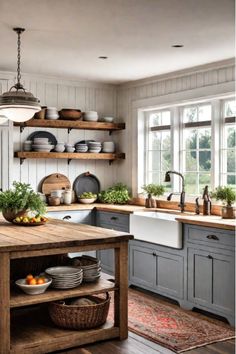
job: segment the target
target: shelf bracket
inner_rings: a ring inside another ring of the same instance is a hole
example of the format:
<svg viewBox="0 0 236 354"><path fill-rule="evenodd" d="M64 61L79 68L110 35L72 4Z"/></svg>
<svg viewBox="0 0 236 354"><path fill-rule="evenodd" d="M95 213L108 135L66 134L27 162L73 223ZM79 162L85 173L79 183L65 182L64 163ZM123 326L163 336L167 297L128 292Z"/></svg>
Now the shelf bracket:
<svg viewBox="0 0 236 354"><path fill-rule="evenodd" d="M112 133L112 130L109 130L109 135L113 134Z"/></svg>
<svg viewBox="0 0 236 354"><path fill-rule="evenodd" d="M68 165L69 165L72 159L68 159L67 161Z"/></svg>
<svg viewBox="0 0 236 354"><path fill-rule="evenodd" d="M25 125L21 125L20 128L20 133L22 133L24 131Z"/></svg>
<svg viewBox="0 0 236 354"><path fill-rule="evenodd" d="M68 134L70 134L70 133L73 128L68 128Z"/></svg>
<svg viewBox="0 0 236 354"><path fill-rule="evenodd" d="M22 165L25 159L26 158L22 158L21 156L20 161L20 165Z"/></svg>
<svg viewBox="0 0 236 354"><path fill-rule="evenodd" d="M109 165L111 165L113 161L114 160L109 160Z"/></svg>

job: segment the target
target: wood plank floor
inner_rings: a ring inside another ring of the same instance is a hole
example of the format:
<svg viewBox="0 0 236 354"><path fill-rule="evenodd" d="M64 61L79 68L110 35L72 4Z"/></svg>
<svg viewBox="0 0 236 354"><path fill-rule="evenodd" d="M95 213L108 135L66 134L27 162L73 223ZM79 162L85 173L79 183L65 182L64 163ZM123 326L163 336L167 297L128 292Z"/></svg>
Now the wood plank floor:
<svg viewBox="0 0 236 354"><path fill-rule="evenodd" d="M55 353L72 354L170 354L175 353L167 349L145 339L129 331L129 336L127 340L123 341L116 340L106 341L84 346L81 348L75 348L70 350L57 352ZM224 342L220 342L191 350L183 353L185 354L235 354L235 340L228 340Z"/></svg>
<svg viewBox="0 0 236 354"><path fill-rule="evenodd" d="M86 345L80 348L76 348L64 351L60 351L53 353L70 354L173 354L174 352L159 345L146 339L131 332L129 332L129 336L127 340L123 341L115 340L106 341L88 345ZM234 339L212 344L202 347L194 349L184 352L184 354L235 354L235 340ZM173 303L177 303L174 301L163 297L145 290L136 288L136 290L140 290L145 297L145 293L154 296L154 297L164 299L168 302ZM106 279L111 279L111 277L107 275Z"/></svg>

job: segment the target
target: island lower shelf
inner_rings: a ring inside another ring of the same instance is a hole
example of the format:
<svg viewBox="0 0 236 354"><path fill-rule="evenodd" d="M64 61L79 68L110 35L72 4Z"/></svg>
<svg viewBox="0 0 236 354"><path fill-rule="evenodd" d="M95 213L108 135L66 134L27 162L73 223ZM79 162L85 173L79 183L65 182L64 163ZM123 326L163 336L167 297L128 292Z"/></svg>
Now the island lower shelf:
<svg viewBox="0 0 236 354"><path fill-rule="evenodd" d="M45 354L43 353L69 348L73 346L83 345L89 343L93 343L97 341L119 337L119 327L115 327L112 321L108 321L102 326L88 330L71 330L58 328L52 323L45 307L35 306L31 308L15 309L11 317L11 346L10 353L39 354Z"/></svg>

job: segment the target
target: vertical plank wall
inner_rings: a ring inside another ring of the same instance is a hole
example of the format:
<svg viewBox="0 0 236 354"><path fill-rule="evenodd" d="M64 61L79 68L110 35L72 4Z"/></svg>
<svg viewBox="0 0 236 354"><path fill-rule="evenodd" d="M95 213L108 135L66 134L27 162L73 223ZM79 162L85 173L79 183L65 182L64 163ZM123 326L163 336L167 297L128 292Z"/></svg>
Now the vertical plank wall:
<svg viewBox="0 0 236 354"><path fill-rule="evenodd" d="M10 186L14 180L31 184L35 190L39 189L40 183L44 177L52 173L58 172L68 176L72 184L77 176L84 172L88 171L97 176L100 181L102 188L106 188L115 183L117 176L117 168L123 161L115 161L110 167L108 161L100 161L90 160L86 161L72 160L68 166L67 160L45 159L27 159L21 166L19 159L13 157L13 150L17 151L21 150L23 143L31 133L37 130L45 130L50 132L56 136L58 142L67 142L73 144L81 140L90 139L101 141L113 140L115 135L123 134L120 132L114 132L110 137L108 132L103 132L79 130L72 130L69 135L66 129L26 128L21 134L18 127L12 127L11 123L9 128L2 128L7 136L7 138L1 139L1 152L4 144L4 154L1 153L1 174L2 188L7 189L6 178L8 179ZM83 111L92 110L98 111L100 117L105 116L112 116L116 117L116 88L111 85L100 84L87 82L80 82L66 81L44 78L32 78L27 76L24 81L24 86L37 97L40 99L42 105L57 107L58 111L62 108L77 108ZM0 80L0 90L3 92L10 88L14 82L14 78ZM10 169L10 173L5 173ZM6 159L9 159L7 164Z"/></svg>
<svg viewBox="0 0 236 354"><path fill-rule="evenodd" d="M234 61L230 59L224 61L184 70L179 72L175 72L160 76L128 83L119 86L117 94L117 100L118 116L125 117L126 125L126 129L120 137L119 144L126 153L126 159L119 169L119 179L131 187L135 187L134 177L134 173L138 174L136 167L136 163L132 161L134 154L132 149L138 149L134 142L137 138L137 133L134 124L134 120L138 117L133 117L133 108L137 102L141 102L144 108L146 99L147 104L153 98L157 98L159 102L163 101L166 105L166 98L182 93L186 93L192 91L204 92L208 96L212 95L213 87L220 86L225 83L233 83L235 80L235 68ZM133 194L137 191L133 190Z"/></svg>

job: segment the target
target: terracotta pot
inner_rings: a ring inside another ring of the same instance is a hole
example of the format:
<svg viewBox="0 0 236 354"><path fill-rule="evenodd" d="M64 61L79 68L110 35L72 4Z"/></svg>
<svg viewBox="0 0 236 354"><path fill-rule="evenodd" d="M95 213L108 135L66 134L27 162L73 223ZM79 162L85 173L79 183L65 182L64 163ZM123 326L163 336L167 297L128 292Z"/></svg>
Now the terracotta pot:
<svg viewBox="0 0 236 354"><path fill-rule="evenodd" d="M7 221L12 222L16 217L23 216L26 214L26 209L24 209L20 211L19 211L8 209L4 210L2 210L2 214L3 216Z"/></svg>
<svg viewBox="0 0 236 354"><path fill-rule="evenodd" d="M222 218L225 219L234 219L236 216L236 208L231 206L223 206L222 209Z"/></svg>

